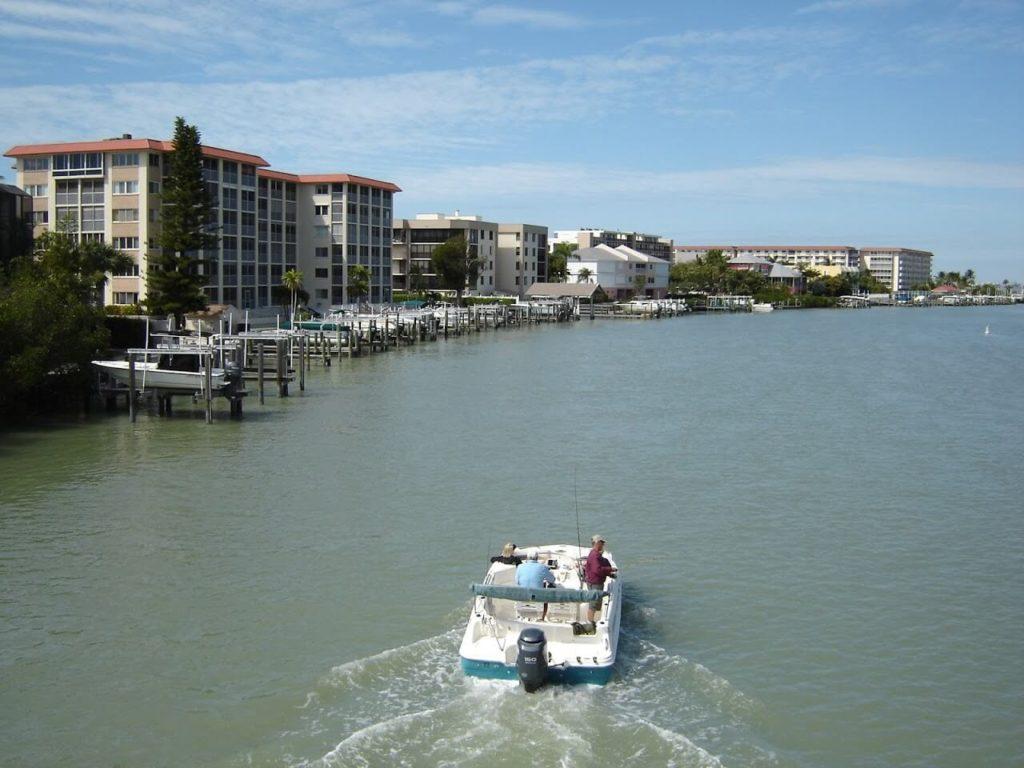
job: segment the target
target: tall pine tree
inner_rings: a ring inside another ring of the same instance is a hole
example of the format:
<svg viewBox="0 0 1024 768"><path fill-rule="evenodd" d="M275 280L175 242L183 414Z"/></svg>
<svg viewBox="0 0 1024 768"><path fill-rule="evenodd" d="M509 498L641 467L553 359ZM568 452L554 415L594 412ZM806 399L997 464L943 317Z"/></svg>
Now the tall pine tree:
<svg viewBox="0 0 1024 768"><path fill-rule="evenodd" d="M173 149L166 159L163 189L162 227L159 242L162 252L151 260L147 280L147 307L152 314L174 314L177 329L183 328L185 313L206 309L208 302L202 288L208 281L201 269L207 262L200 252L216 249L218 245L213 205L204 182L200 133L196 126L188 125L181 116L175 119Z"/></svg>

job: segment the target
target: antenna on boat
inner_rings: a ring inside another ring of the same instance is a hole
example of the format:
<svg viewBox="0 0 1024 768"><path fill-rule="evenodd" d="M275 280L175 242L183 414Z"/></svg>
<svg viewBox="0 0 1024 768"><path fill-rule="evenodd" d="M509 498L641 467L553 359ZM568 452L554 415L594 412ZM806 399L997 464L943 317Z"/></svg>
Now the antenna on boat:
<svg viewBox="0 0 1024 768"><path fill-rule="evenodd" d="M579 571L581 586L583 582L583 570L580 565L581 558L579 554L582 549L580 527L580 518L579 513L577 481L578 467L574 464L574 501L576 522L578 549L577 560L577 570Z"/></svg>

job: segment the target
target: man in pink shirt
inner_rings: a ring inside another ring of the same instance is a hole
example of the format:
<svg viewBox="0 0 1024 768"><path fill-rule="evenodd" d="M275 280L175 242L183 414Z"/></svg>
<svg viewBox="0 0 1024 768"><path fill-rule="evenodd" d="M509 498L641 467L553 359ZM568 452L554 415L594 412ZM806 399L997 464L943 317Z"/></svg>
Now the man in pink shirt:
<svg viewBox="0 0 1024 768"><path fill-rule="evenodd" d="M615 574L617 569L611 566L610 561L603 556L605 542L604 537L596 534L592 538L592 548L588 555L585 566L584 577L587 589L604 591L604 583L606 578ZM600 607L601 599L589 603L588 610L588 622L594 624L596 610Z"/></svg>

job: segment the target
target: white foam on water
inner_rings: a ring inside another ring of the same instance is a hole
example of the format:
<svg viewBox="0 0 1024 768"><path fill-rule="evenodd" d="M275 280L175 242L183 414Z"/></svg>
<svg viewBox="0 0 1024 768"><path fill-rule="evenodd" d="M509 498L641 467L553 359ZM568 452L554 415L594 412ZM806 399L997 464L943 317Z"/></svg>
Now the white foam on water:
<svg viewBox="0 0 1024 768"><path fill-rule="evenodd" d="M447 766L451 768L483 768L513 763L573 766L596 760L623 766L671 765L719 768L733 756L737 765L771 765L771 754L759 747L750 732L751 716L761 706L714 672L643 638L624 632L616 676L608 686L551 686L527 696L514 680L493 680L464 676L457 661L461 625L446 632L332 667L301 707L301 738L282 735L298 754L284 762L294 766L326 768L340 766ZM308 754L318 741L324 749Z"/></svg>

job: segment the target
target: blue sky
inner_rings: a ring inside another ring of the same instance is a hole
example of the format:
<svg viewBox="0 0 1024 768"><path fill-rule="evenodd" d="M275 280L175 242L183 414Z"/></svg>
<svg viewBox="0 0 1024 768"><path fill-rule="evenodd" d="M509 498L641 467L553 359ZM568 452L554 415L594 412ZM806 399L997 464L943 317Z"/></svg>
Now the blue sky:
<svg viewBox="0 0 1024 768"><path fill-rule="evenodd" d="M495 220L537 222L556 229L590 226L647 231L671 236L679 243L783 243L909 246L935 251L935 269L975 269L983 279L1024 279L1024 10L1019 0L849 0L512 3L465 0L226 2L0 0L0 145L120 135L167 137L176 113L198 124L208 143L262 154L278 169L311 172L344 171L393 180L403 187L396 214L459 210Z"/></svg>

